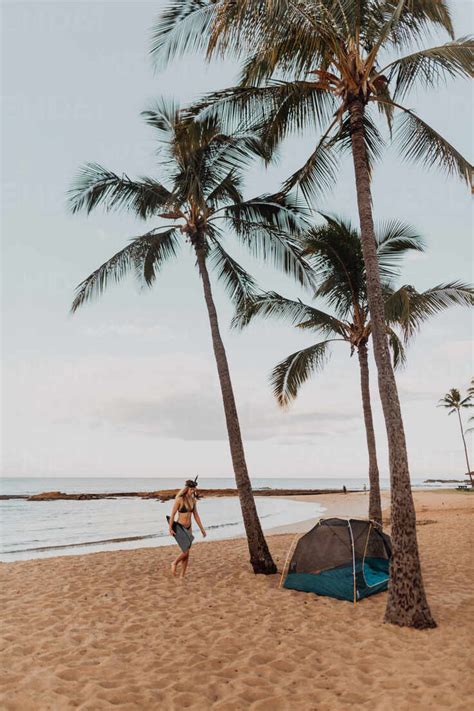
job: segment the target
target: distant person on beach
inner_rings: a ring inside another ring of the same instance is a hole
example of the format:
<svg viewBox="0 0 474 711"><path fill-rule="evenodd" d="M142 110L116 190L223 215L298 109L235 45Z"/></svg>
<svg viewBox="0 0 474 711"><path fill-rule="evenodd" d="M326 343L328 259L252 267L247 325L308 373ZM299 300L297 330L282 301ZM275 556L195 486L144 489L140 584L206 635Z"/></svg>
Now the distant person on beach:
<svg viewBox="0 0 474 711"><path fill-rule="evenodd" d="M197 476L195 480L187 480L184 487L179 491L175 498L171 514L167 519L169 524L169 534L175 537L176 542L180 546L182 553L171 563L171 571L174 577L177 572L177 566L181 564L180 578L184 578L189 561L190 550L194 537L192 533L192 519L193 515L201 531L204 538L207 535L197 510ZM177 521L175 516L178 515Z"/></svg>

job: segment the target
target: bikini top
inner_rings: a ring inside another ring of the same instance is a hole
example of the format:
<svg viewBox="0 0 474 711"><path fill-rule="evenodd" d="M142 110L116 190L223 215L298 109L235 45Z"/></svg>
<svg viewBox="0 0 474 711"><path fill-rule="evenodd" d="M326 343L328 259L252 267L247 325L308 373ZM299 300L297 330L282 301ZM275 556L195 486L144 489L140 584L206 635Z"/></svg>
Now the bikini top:
<svg viewBox="0 0 474 711"><path fill-rule="evenodd" d="M188 509L183 500L183 504L178 510L179 513L191 513L194 509L194 503L192 509Z"/></svg>

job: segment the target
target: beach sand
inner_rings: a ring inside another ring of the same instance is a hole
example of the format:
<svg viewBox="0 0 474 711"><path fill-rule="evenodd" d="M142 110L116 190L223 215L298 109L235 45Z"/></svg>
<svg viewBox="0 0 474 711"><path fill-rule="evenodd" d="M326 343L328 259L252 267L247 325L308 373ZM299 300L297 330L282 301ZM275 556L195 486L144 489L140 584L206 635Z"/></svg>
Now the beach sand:
<svg viewBox="0 0 474 711"><path fill-rule="evenodd" d="M2 710L13 711L131 709L261 710L344 711L348 709L388 710L468 709L473 692L473 621L472 518L474 494L445 491L415 492L419 521L418 533L427 594L439 628L423 632L382 624L386 592L361 601L358 605L278 588L279 576L254 576L248 566L246 542L240 539L194 545L187 580L172 579L168 568L177 546L114 552L1 564ZM293 534L268 536L269 543L279 566L283 565ZM331 507L325 515L338 513Z"/></svg>

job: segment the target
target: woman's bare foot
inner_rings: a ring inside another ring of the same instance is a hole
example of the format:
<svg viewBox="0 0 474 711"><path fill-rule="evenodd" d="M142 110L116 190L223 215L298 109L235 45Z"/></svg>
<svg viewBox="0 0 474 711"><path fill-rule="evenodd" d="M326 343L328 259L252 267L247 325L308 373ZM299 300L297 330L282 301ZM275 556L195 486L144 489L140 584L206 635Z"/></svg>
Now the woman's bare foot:
<svg viewBox="0 0 474 711"><path fill-rule="evenodd" d="M177 564L178 563L174 562L171 565L171 570L172 574L175 578L176 575L176 572Z"/></svg>

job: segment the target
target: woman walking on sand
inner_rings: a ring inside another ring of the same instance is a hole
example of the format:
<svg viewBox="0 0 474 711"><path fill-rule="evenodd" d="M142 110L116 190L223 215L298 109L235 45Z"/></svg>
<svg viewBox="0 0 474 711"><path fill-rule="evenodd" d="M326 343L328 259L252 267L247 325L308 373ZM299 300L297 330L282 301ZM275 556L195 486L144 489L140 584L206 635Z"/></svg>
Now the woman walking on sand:
<svg viewBox="0 0 474 711"><path fill-rule="evenodd" d="M177 571L177 566L181 563L181 570L180 577L184 577L189 561L190 550L194 537L192 533L192 519L193 515L201 531L204 538L207 535L200 518L197 509L197 476L195 480L187 480L184 487L176 495L171 514L167 519L169 524L169 534L175 537L176 541L182 550L181 554L175 559L171 565L171 570L174 577ZM177 522L175 519L178 513Z"/></svg>

